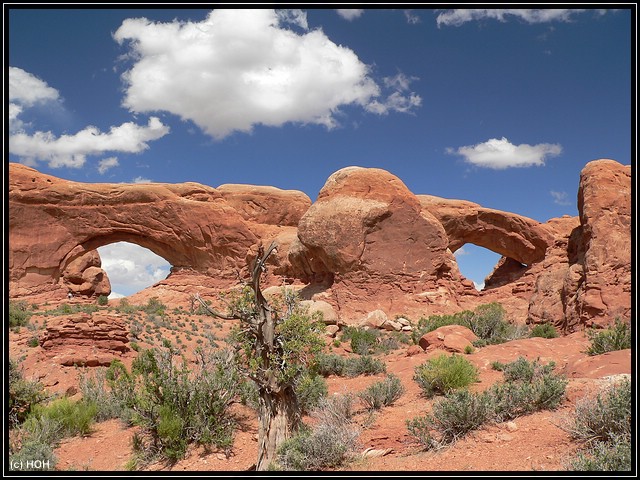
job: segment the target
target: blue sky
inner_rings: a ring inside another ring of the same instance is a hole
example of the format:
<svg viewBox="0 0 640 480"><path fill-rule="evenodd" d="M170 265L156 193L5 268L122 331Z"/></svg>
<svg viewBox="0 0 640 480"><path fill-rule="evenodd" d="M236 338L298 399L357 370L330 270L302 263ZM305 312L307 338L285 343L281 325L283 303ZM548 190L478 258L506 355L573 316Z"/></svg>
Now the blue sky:
<svg viewBox="0 0 640 480"><path fill-rule="evenodd" d="M576 199L580 170L591 160L608 157L629 165L635 112L631 64L635 55L631 27L636 15L634 3L626 9L381 9L339 10L327 8L303 10L150 9L18 8L5 3L5 24L8 28L7 87L9 160L24 163L48 174L79 182L198 182L215 187L227 183L267 185L304 191L314 201L327 178L336 170L351 165L382 168L398 176L415 193L474 201L485 207L513 212L543 222L566 214L577 215ZM99 249L114 291L127 295L167 275L167 263L129 245L110 245ZM463 274L480 284L499 256L468 244L457 256Z"/></svg>

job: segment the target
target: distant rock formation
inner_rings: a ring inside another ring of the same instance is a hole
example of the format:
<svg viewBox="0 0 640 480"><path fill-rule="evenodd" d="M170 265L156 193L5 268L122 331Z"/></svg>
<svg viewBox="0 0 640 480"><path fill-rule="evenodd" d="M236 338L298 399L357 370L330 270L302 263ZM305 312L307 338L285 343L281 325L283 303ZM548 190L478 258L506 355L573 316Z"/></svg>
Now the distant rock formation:
<svg viewBox="0 0 640 480"><path fill-rule="evenodd" d="M314 203L302 192L265 186L225 185L215 188L195 183L169 184L86 184L62 180L19 164L9 163L9 293L12 298L47 296L62 298L69 291L91 297L111 290L95 248L118 241L128 241L150 249L173 265L170 277L135 296L166 296L187 306L192 292L211 293L237 284L239 275L246 277L248 263L254 258L259 244L279 243L276 255L272 255L264 286L293 285L303 299L328 303L341 323L353 323L375 309L388 315L425 316L475 308L478 304L500 301L515 322L552 323L567 333L585 325L609 325L618 317L629 320L631 307L631 170L611 159L589 162L581 172L578 196L579 217L563 217L543 223L515 214L486 208L472 202L412 194L401 180L383 169L352 167L341 169L329 177ZM479 293L460 273L453 252L470 242L504 255Z"/></svg>

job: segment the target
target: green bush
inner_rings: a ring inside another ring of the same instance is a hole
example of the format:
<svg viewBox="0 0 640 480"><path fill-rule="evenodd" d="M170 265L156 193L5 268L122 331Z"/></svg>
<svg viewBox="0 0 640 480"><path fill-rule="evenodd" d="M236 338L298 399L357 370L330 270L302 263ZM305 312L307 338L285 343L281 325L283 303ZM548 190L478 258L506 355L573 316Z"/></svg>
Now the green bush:
<svg viewBox="0 0 640 480"><path fill-rule="evenodd" d="M355 377L361 375L374 375L386 372L386 365L379 359L366 355L350 358L345 362L344 375L348 377Z"/></svg>
<svg viewBox="0 0 640 480"><path fill-rule="evenodd" d="M151 297L148 301L146 305L142 306L140 309L150 315L156 315L163 316L167 307L156 297Z"/></svg>
<svg viewBox="0 0 640 480"><path fill-rule="evenodd" d="M453 442L458 438L490 421L499 422L537 411L556 408L564 398L567 382L564 377L555 375L551 372L552 367L526 364L521 361L516 361L519 372L535 371L530 380L525 380L529 375L515 374L518 379L496 384L482 393L471 393L466 390L454 390L435 404L430 415L407 421L408 431L427 449L439 447Z"/></svg>
<svg viewBox="0 0 640 480"><path fill-rule="evenodd" d="M548 339L552 338L556 338L559 336L557 330L552 324L546 323L542 324L535 325L532 329L530 333L530 337L537 337L548 338Z"/></svg>
<svg viewBox="0 0 640 480"><path fill-rule="evenodd" d="M9 406L8 419L10 428L14 427L24 422L34 407L44 401L47 397L42 384L36 381L30 381L25 379L17 361L11 358L9 360Z"/></svg>
<svg viewBox="0 0 640 480"><path fill-rule="evenodd" d="M358 327L346 327L342 334L342 341L350 341L351 348L354 353L361 355L368 355L374 353L381 333L375 329L369 329Z"/></svg>
<svg viewBox="0 0 640 480"><path fill-rule="evenodd" d="M41 404L37 405L24 423L26 430L31 430L40 427L32 423L47 421L48 420L59 425L59 434L60 438L53 439L54 442L62 438L77 436L84 436L90 434L96 417L97 407L93 402L81 401L77 402L71 400L67 397L62 397L45 406Z"/></svg>
<svg viewBox="0 0 640 480"><path fill-rule="evenodd" d="M296 383L295 391L303 414L309 412L320 405L321 400L328 395L328 388L325 380L321 375L315 374L310 372L300 377Z"/></svg>
<svg viewBox="0 0 640 480"><path fill-rule="evenodd" d="M359 397L365 404L368 409L373 410L378 410L385 406L391 405L394 402L401 397L405 390L399 378L392 374L388 374L385 380L374 383L368 387L365 391L359 393Z"/></svg>
<svg viewBox="0 0 640 480"><path fill-rule="evenodd" d="M9 301L9 327L11 328L23 326L27 325L32 314L28 309L27 303L23 301Z"/></svg>
<svg viewBox="0 0 640 480"><path fill-rule="evenodd" d="M566 469L573 471L599 471L618 472L631 471L632 467L632 448L629 436L618 436L607 442L595 441L586 448L579 451L570 461Z"/></svg>
<svg viewBox="0 0 640 480"><path fill-rule="evenodd" d="M123 412L124 418L141 427L137 442L136 451L142 463L153 459L156 453L171 461L175 461L183 457L189 443L207 445L213 444L219 448L228 448L232 443L233 423L228 409L239 389L239 375L229 353L220 351L204 352L201 348L196 349L198 369L192 372L188 368L184 357L180 365L176 360L177 352L166 339L162 350L153 349L141 351L134 361L130 373L120 362L113 362L107 371L106 379Z"/></svg>
<svg viewBox="0 0 640 480"><path fill-rule="evenodd" d="M477 382L479 377L476 367L463 357L455 354L451 356L443 355L433 358L422 364L415 367L415 373L413 378L418 384L422 388L423 392L427 397L431 397L437 394L446 394L456 389L462 388L466 387L472 383Z"/></svg>
<svg viewBox="0 0 640 480"><path fill-rule="evenodd" d="M83 400L96 406L96 412L95 417L96 421L102 421L114 418L122 418L124 407L111 389L107 388L107 370L103 367L93 371L93 375L89 375L86 371L81 372L79 376L79 385Z"/></svg>
<svg viewBox="0 0 640 480"><path fill-rule="evenodd" d="M100 295L97 299L97 304L101 306L109 305L108 304L108 297L105 295Z"/></svg>
<svg viewBox="0 0 640 480"><path fill-rule="evenodd" d="M591 343L586 352L589 356L599 355L607 352L627 349L631 348L631 337L630 326L625 322L616 317L613 328L601 330L591 329L587 330L587 335Z"/></svg>
<svg viewBox="0 0 640 480"><path fill-rule="evenodd" d="M546 365L540 365L537 358L534 362L530 362L525 358L521 356L515 361L507 364L503 364L499 362L494 362L492 365L492 369L504 372L504 381L509 382L521 380L527 382L532 382L534 379L543 375L551 373L555 367L555 363L551 362Z"/></svg>
<svg viewBox="0 0 640 480"><path fill-rule="evenodd" d="M320 352L315 358L311 368L320 375L325 376L334 375L343 376L345 368L346 362L345 358L335 354L328 354Z"/></svg>
<svg viewBox="0 0 640 480"><path fill-rule="evenodd" d="M51 444L42 442L29 437L23 442L19 451L15 452L10 452L9 461L9 466L20 465L19 471L50 471L54 470L57 462L57 458L54 453L54 449ZM40 461L35 463L35 460Z"/></svg>

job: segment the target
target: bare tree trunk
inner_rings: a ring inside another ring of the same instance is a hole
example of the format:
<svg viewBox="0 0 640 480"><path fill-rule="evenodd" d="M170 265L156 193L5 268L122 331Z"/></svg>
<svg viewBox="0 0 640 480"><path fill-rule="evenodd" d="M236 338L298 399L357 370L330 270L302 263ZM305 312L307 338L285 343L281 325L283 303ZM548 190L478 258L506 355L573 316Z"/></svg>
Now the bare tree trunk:
<svg viewBox="0 0 640 480"><path fill-rule="evenodd" d="M297 403L297 397L292 387L289 386L277 393L262 389L260 393L259 412L258 458L256 468L258 472L268 470L269 466L277 460L277 448L298 429L300 418L299 409Z"/></svg>

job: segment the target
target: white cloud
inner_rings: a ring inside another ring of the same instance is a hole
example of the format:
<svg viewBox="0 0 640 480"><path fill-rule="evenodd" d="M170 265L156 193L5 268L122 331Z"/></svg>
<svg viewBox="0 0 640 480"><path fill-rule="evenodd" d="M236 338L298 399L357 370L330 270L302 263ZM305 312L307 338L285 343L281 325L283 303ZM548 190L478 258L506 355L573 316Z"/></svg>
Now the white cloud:
<svg viewBox="0 0 640 480"><path fill-rule="evenodd" d="M102 260L102 268L107 273L113 290L127 296L154 284L167 277L171 265L163 258L143 247L125 242L119 242L97 248Z"/></svg>
<svg viewBox="0 0 640 480"><path fill-rule="evenodd" d="M187 22L155 23L143 18L125 20L114 34L115 41L130 47L131 68L122 75L126 88L123 104L133 112L167 111L193 122L213 138L220 139L236 131L250 133L255 125L278 127L290 122L304 124L318 124L330 128L337 126L336 116L344 105L362 106L372 113L383 114L390 110L406 112L420 105L419 96L413 93L390 92L385 100L380 101L381 89L370 76L370 68L349 48L335 44L319 29L298 34L282 25L285 21L306 27L306 17L299 11L278 12L266 9L254 10L219 9L212 11L203 22Z"/></svg>
<svg viewBox="0 0 640 480"><path fill-rule="evenodd" d="M36 104L51 101L55 101L59 99L59 94L57 90L47 85L48 84L35 76L17 67L9 67L9 98L11 102L20 104L24 106L32 106Z"/></svg>
<svg viewBox="0 0 640 480"><path fill-rule="evenodd" d="M485 282L479 283L473 281L474 286L478 292L483 290L485 286Z"/></svg>
<svg viewBox="0 0 640 480"><path fill-rule="evenodd" d="M303 10L297 9L283 9L275 11L279 20L284 23L290 23L296 25L305 30L308 30L308 26L306 14Z"/></svg>
<svg viewBox="0 0 640 480"><path fill-rule="evenodd" d="M454 253L455 256L457 257L467 255L469 255L469 252L462 247L459 247Z"/></svg>
<svg viewBox="0 0 640 480"><path fill-rule="evenodd" d="M585 9L454 9L440 14L436 17L437 25L455 26L459 26L467 22L486 19L493 19L504 22L511 18L517 18L529 24L557 21L566 22L571 21L574 15L585 12Z"/></svg>
<svg viewBox="0 0 640 480"><path fill-rule="evenodd" d="M38 160L47 161L51 168L68 167L78 168L83 166L87 155L98 155L107 152L117 152L138 153L148 148L147 142L160 138L167 134L169 130L157 117L151 117L147 126L140 126L132 122L128 122L116 127L112 127L108 133L101 133L96 127L90 126L74 135L63 135L56 137L50 132L36 132L32 135L21 132L15 133L9 137L9 151L18 156L27 164L34 165Z"/></svg>
<svg viewBox="0 0 640 480"><path fill-rule="evenodd" d="M340 16L346 20L351 21L358 18L364 13L364 9L336 9L336 11Z"/></svg>
<svg viewBox="0 0 640 480"><path fill-rule="evenodd" d="M550 192L551 195L554 199L554 203L565 206L572 205L573 202L569 200L567 192L561 191L563 192L551 191Z"/></svg>
<svg viewBox="0 0 640 480"><path fill-rule="evenodd" d="M98 170L100 174L104 174L109 169L119 165L119 161L118 161L117 157L111 157L100 160L99 163Z"/></svg>
<svg viewBox="0 0 640 480"><path fill-rule="evenodd" d="M499 140L494 138L482 143L471 146L466 146L460 147L456 150L448 148L446 153L458 154L464 157L467 162L480 167L495 169L504 169L514 167L544 166L546 157L559 155L562 151L562 147L558 144L546 144L530 145L526 144L514 145L510 143L505 137Z"/></svg>
<svg viewBox="0 0 640 480"><path fill-rule="evenodd" d="M383 77L383 83L386 88L393 91L381 102L375 99L365 107L367 111L378 114L386 114L390 111L395 111L403 113L409 113L421 105L422 99L419 95L408 91L411 82L418 79L415 77L408 77L402 73L399 73L392 77Z"/></svg>

